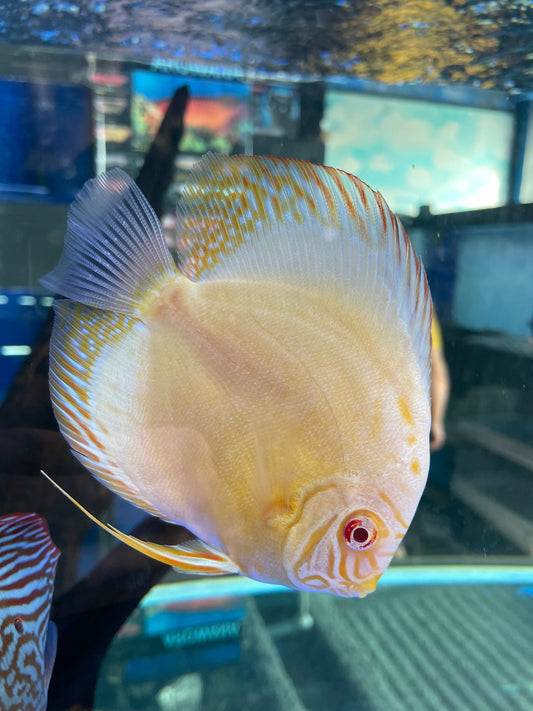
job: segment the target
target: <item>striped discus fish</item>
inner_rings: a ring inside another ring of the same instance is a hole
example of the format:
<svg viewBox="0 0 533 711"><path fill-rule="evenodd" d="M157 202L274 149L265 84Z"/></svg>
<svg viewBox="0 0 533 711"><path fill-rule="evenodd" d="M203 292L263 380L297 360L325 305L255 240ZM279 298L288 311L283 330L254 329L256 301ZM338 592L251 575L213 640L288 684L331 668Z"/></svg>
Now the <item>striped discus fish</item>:
<svg viewBox="0 0 533 711"><path fill-rule="evenodd" d="M119 169L88 182L71 209L62 258L42 283L67 298L57 301L50 353L50 387L57 420L76 457L106 486L147 511L187 527L198 537L193 543L171 547L142 542L108 527L118 538L186 572L213 574L233 572L299 589L362 597L374 589L409 526L425 484L429 460L429 369L431 304L424 272L401 225L380 196L354 176L306 162L255 157L206 156L192 173L178 210L179 269L172 260L158 220L136 185Z"/></svg>
<svg viewBox="0 0 533 711"><path fill-rule="evenodd" d="M4 711L46 711L48 687L56 654L57 632L55 625L49 619L55 573L59 552L51 540L46 520L35 514L13 514L0 517L0 708Z"/></svg>

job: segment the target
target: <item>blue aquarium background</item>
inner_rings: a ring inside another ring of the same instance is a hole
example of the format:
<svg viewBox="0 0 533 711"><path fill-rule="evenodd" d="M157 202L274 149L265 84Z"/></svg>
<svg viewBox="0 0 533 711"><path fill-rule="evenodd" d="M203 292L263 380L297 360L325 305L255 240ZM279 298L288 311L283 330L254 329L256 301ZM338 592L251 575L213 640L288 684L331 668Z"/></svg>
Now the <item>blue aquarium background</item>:
<svg viewBox="0 0 533 711"><path fill-rule="evenodd" d="M85 182L94 172L93 157L92 93L86 86L60 85L47 82L24 82L0 78L0 102L2 109L0 116L0 200L21 199L48 200L54 202L70 202Z"/></svg>

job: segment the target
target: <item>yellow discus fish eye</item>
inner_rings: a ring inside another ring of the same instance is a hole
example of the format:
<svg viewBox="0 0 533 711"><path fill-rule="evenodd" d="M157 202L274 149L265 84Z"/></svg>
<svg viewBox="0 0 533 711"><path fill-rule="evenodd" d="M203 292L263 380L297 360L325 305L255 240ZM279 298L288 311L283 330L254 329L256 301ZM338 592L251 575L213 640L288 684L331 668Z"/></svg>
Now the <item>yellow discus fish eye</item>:
<svg viewBox="0 0 533 711"><path fill-rule="evenodd" d="M376 540L378 531L377 526L370 514L366 512L356 512L353 516L347 523L344 528L344 538L347 545L355 551L365 550L371 547Z"/></svg>

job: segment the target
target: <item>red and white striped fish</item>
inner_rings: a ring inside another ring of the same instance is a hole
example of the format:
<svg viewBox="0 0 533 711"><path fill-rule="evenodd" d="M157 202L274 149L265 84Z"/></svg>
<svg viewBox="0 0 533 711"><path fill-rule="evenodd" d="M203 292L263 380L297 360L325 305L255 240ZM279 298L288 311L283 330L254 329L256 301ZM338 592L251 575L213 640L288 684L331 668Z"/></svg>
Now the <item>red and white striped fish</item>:
<svg viewBox="0 0 533 711"><path fill-rule="evenodd" d="M57 562L60 553L51 539L46 521L40 515L29 513L17 513L0 517L0 708L4 711L46 711L48 687L55 658L57 642L57 630L49 618Z"/></svg>

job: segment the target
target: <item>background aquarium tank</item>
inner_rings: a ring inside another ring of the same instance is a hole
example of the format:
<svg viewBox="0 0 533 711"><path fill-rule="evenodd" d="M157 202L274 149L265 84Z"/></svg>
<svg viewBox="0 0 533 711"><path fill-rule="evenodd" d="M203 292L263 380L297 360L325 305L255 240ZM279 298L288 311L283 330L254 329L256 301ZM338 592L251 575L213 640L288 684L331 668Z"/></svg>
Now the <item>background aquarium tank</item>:
<svg viewBox="0 0 533 711"><path fill-rule="evenodd" d="M57 629L57 653L35 669L31 688L49 683L48 710L143 711L500 711L533 709L533 3L529 0L270 0L139 1L125 0L0 0L0 517L23 512L43 516L59 552L50 615ZM97 527L40 474L42 468L97 517L138 538L172 546L189 538L188 532L136 508L104 487L74 458L58 428L49 399L48 370L53 296L38 281L58 263L70 204L87 179L117 166L129 173L160 217L170 251L180 248L175 213L191 168L207 151L303 159L353 173L379 192L399 217L425 267L441 335L434 335L432 396L434 414L428 482L410 528L373 594L361 599L292 590L230 574L218 577L187 575L125 546ZM10 558L0 550L0 708L9 708L9 673L24 673L24 658L13 652L13 640L31 638L30 597L11 598L2 591ZM47 705L26 689L17 708L42 709ZM43 654L48 608L42 603L38 641ZM31 552L38 581L44 554ZM4 553L18 542L17 534L1 540Z"/></svg>

